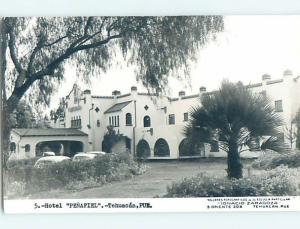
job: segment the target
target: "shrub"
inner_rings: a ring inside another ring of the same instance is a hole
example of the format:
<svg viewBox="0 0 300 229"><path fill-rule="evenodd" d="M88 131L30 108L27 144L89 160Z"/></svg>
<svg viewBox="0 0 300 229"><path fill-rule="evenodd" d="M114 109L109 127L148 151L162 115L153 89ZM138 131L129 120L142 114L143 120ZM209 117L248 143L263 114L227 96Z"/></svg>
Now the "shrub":
<svg viewBox="0 0 300 229"><path fill-rule="evenodd" d="M11 182L5 183L5 187L4 185L5 190L7 190L6 195L9 196L23 196L25 194L25 190L26 184L24 182L18 181L13 181L15 182Z"/></svg>
<svg viewBox="0 0 300 229"><path fill-rule="evenodd" d="M98 186L108 182L127 179L133 176L141 173L141 166L131 158L129 154L125 153L119 154L109 154L95 158L94 160L76 161L65 161L49 165L43 168L35 168L32 166L19 167L15 166L7 170L6 174L8 183L19 182L25 183L25 188L27 193L31 193L53 189L63 188L68 189L80 189L90 187Z"/></svg>
<svg viewBox="0 0 300 229"><path fill-rule="evenodd" d="M37 157L33 158L21 159L16 160L18 159L12 159L7 161L7 165L6 163L8 169L19 168L31 167L34 166L35 162L41 157Z"/></svg>
<svg viewBox="0 0 300 229"><path fill-rule="evenodd" d="M295 195L299 192L296 181L299 175L299 171L292 170L285 167L280 167L274 170L265 172L260 175L253 176L249 178L233 179L229 179L225 177L211 177L203 173L201 173L194 177L190 178L184 178L181 182L175 183L167 187L167 194L163 197L231 197L254 196L274 196Z"/></svg>
<svg viewBox="0 0 300 229"><path fill-rule="evenodd" d="M285 165L289 167L290 168L295 168L300 167L300 153L298 150L297 152L281 154L266 154L260 157L253 162L252 165L253 168L270 170L271 169L275 168L281 165Z"/></svg>

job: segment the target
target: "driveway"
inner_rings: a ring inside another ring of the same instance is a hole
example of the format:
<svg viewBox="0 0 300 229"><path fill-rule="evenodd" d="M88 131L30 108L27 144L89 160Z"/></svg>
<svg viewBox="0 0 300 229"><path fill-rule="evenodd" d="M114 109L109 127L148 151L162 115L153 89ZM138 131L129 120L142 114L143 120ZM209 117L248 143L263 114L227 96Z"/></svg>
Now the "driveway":
<svg viewBox="0 0 300 229"><path fill-rule="evenodd" d="M83 198L151 198L156 196L160 196L166 193L166 187L176 181L178 181L186 177L190 177L200 172L206 172L212 175L225 175L226 164L225 160L216 161L212 162L204 159L199 161L175 161L153 162L149 162L146 164L148 167L146 172L141 175L135 176L131 179L123 181L115 182L98 187L77 191L64 190L39 193L34 194L27 198L33 199L42 198L74 198L78 199Z"/></svg>

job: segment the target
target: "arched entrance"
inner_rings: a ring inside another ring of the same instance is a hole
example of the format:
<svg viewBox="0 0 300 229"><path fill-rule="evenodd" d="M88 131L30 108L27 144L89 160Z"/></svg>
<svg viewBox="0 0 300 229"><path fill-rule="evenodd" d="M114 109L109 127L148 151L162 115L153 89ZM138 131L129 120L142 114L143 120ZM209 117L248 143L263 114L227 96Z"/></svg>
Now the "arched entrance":
<svg viewBox="0 0 300 229"><path fill-rule="evenodd" d="M65 140L61 141L57 140L58 141L43 141L36 144L35 153L36 151L36 156L38 157L43 155L43 152L48 152L50 151L55 153L55 155L62 155L72 157L77 153L83 151L83 143L79 141L69 141Z"/></svg>
<svg viewBox="0 0 300 229"><path fill-rule="evenodd" d="M205 156L205 150L204 143L201 142L195 143L190 142L190 140L186 138L182 140L179 145L179 157L183 157L198 156Z"/></svg>
<svg viewBox="0 0 300 229"><path fill-rule="evenodd" d="M156 142L154 148L154 156L159 157L166 157L170 156L170 151L169 146L166 140L162 138L159 138Z"/></svg>
<svg viewBox="0 0 300 229"><path fill-rule="evenodd" d="M140 158L146 158L150 157L150 147L147 141L143 139L139 141L137 145L137 157Z"/></svg>

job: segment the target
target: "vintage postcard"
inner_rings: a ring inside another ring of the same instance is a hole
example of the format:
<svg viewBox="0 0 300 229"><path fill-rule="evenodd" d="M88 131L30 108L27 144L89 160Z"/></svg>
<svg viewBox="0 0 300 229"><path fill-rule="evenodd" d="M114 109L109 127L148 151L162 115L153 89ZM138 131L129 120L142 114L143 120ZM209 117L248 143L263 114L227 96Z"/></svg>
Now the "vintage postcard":
<svg viewBox="0 0 300 229"><path fill-rule="evenodd" d="M300 211L300 16L240 16L202 15L194 16L50 17L0 17L1 135L2 177L2 197L5 213L178 212L253 211Z"/></svg>

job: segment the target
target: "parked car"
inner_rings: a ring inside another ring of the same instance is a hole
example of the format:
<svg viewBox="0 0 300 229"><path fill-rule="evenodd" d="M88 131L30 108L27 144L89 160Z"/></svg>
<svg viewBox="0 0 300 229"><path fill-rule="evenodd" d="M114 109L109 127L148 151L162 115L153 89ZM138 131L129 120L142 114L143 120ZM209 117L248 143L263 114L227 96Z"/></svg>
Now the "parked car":
<svg viewBox="0 0 300 229"><path fill-rule="evenodd" d="M66 156L46 156L44 157L43 157L37 160L34 166L36 168L42 168L49 165L57 163L64 161L70 160L72 159Z"/></svg>
<svg viewBox="0 0 300 229"><path fill-rule="evenodd" d="M100 151L88 151L90 152L86 152L86 154L91 154L95 155L100 156L106 155L106 152Z"/></svg>
<svg viewBox="0 0 300 229"><path fill-rule="evenodd" d="M47 152L43 152L43 157L48 156L55 156L55 152L49 151Z"/></svg>
<svg viewBox="0 0 300 229"><path fill-rule="evenodd" d="M75 161L91 160L95 158L97 155L93 154L90 154L82 152L80 153L75 154L72 160Z"/></svg>

